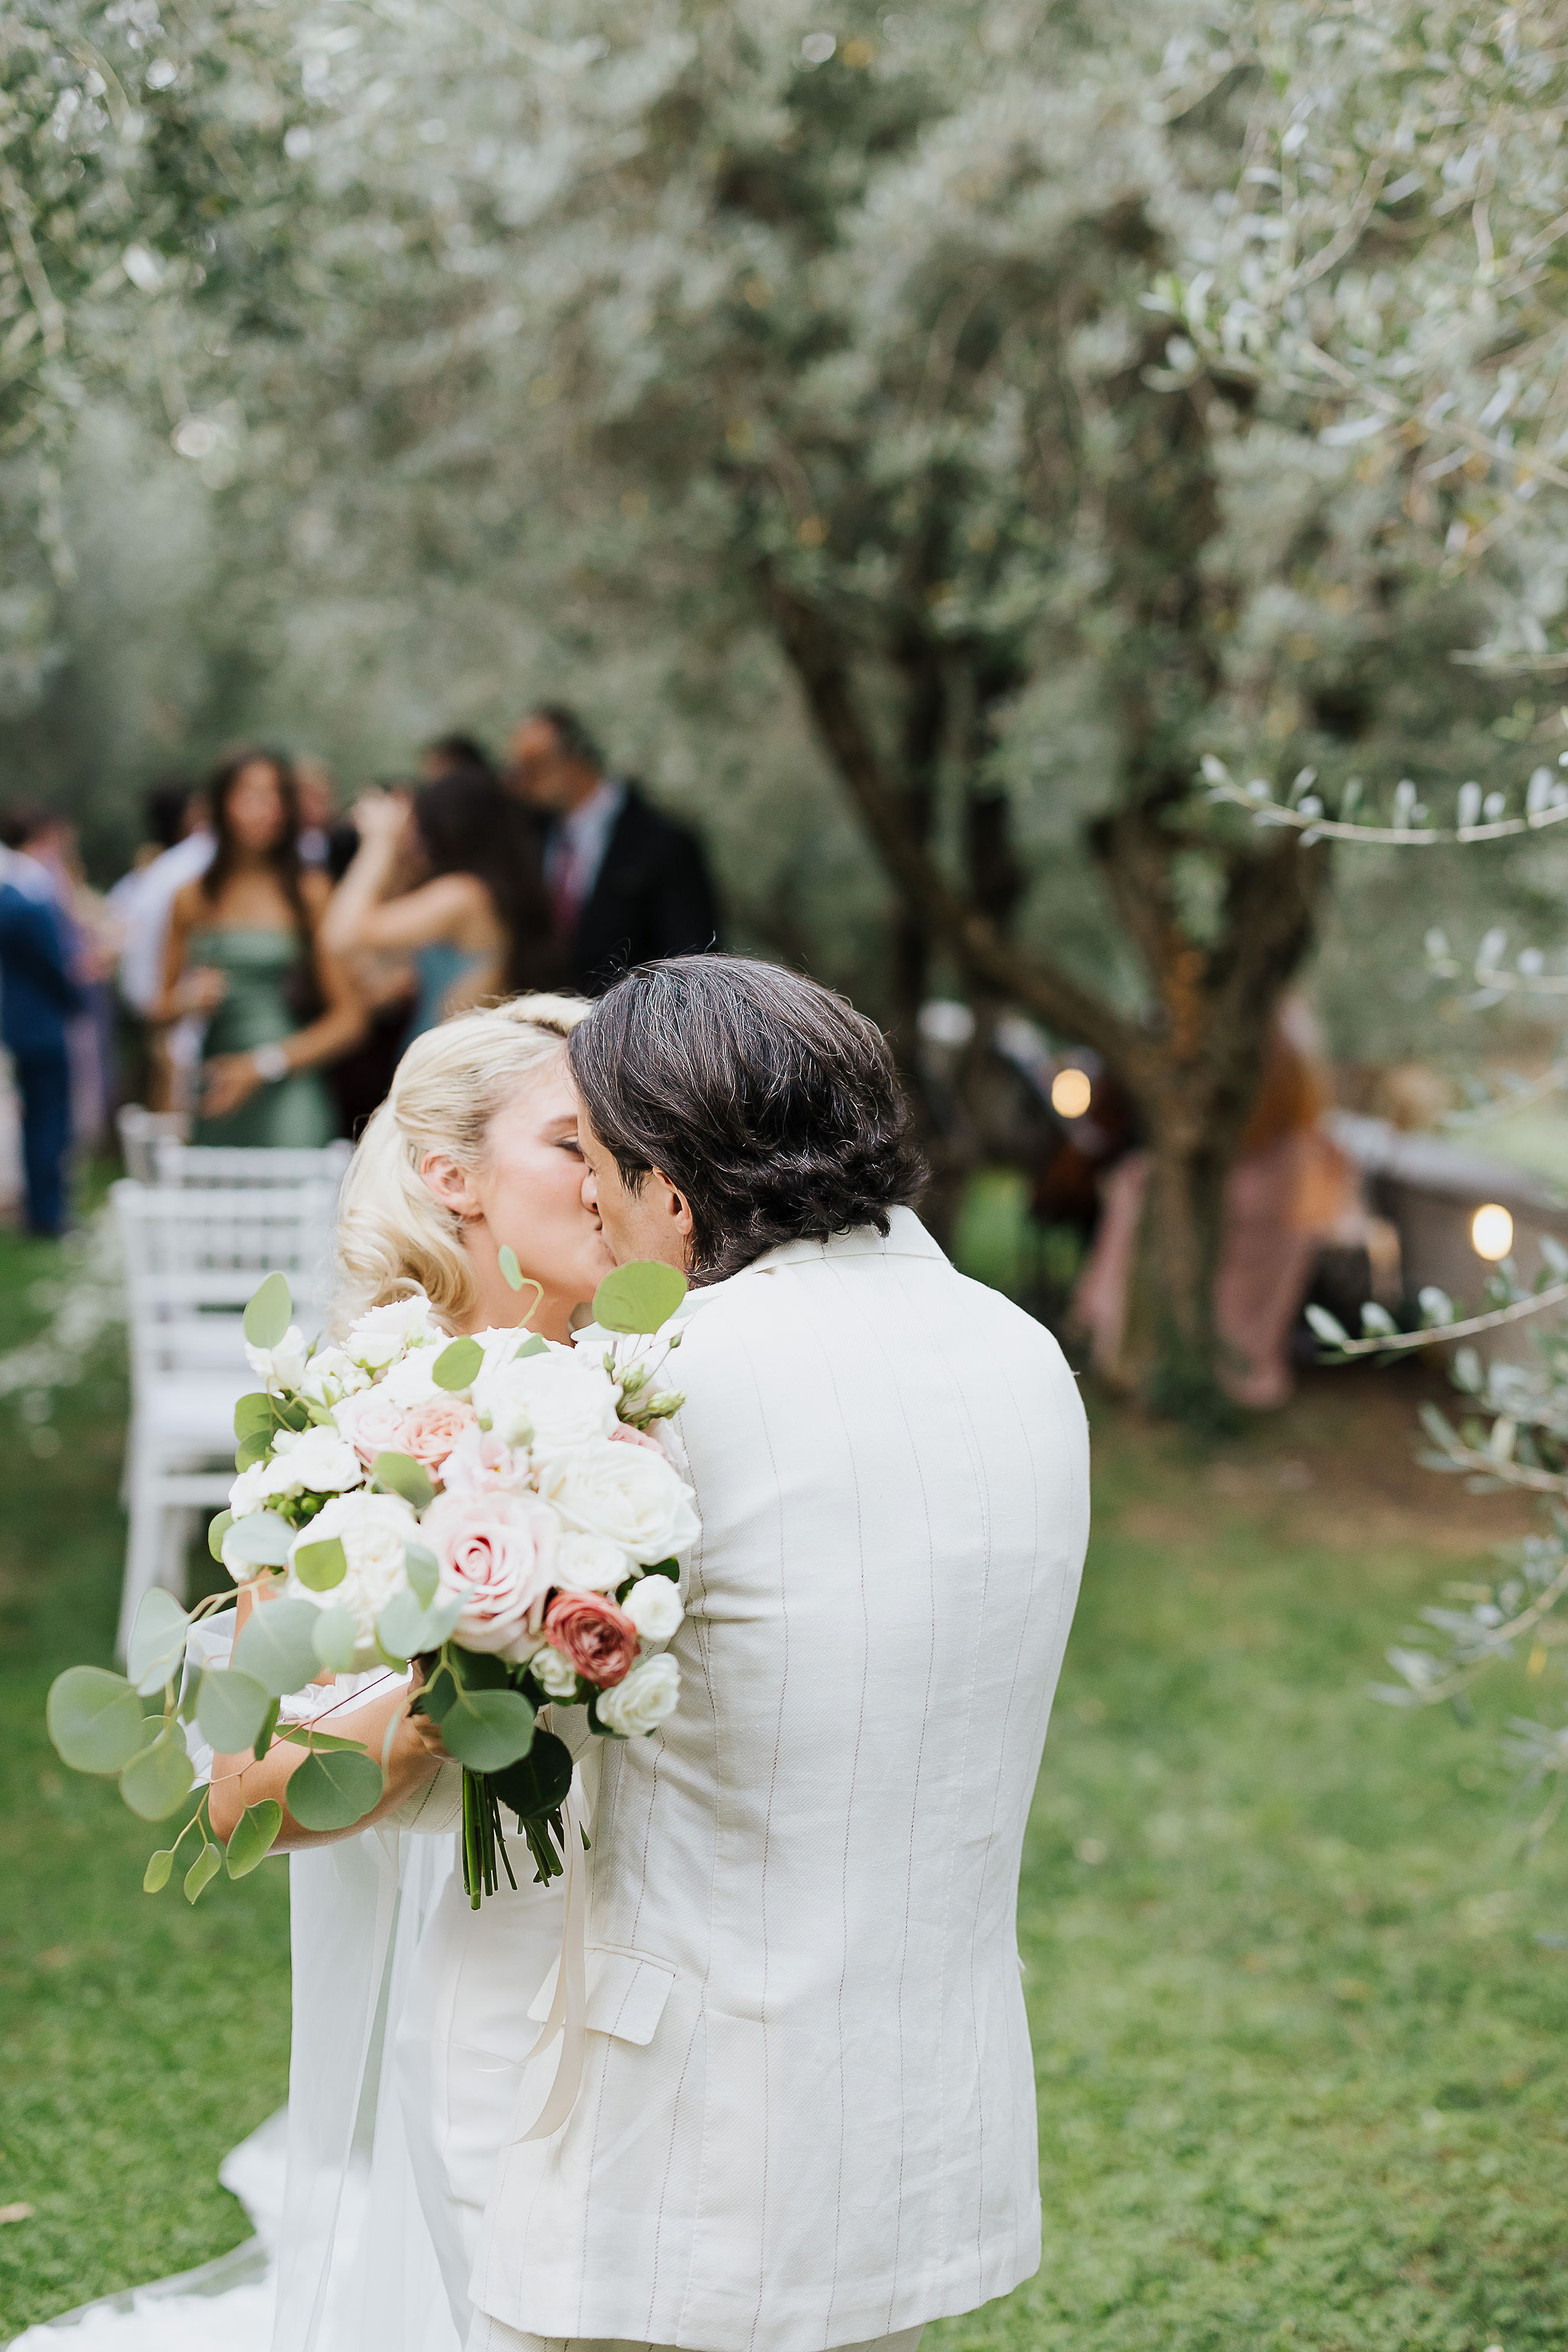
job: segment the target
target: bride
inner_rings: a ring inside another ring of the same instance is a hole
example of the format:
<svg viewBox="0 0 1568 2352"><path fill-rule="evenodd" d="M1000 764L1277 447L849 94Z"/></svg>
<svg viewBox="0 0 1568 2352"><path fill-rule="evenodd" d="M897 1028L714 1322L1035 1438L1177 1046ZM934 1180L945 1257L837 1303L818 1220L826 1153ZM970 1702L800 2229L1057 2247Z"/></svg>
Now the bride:
<svg viewBox="0 0 1568 2352"><path fill-rule="evenodd" d="M471 1912L455 1863L461 1779L426 1719L407 1715L408 1677L375 1673L337 1678L300 1705L381 1755L390 1729L384 1796L367 1823L334 1836L310 1833L286 1816L277 1847L289 1853L294 2002L286 2159L277 2117L228 2158L224 2173L276 2247L271 2271L255 2244L195 2273L92 2305L19 2338L12 2352L45 2352L66 2328L75 2352L458 2352L468 2332L467 2285L497 2154L514 2108L521 2063L537 2033L527 2010L561 1949L561 1892L520 1880ZM537 994L451 1020L412 1044L353 1157L340 1205L334 1328L425 1292L434 1318L455 1335L531 1323L549 1339L568 1340L573 1315L613 1265L595 1213L586 1208L564 1042L586 1005ZM303 1751L284 1744L258 1763L248 1755L213 1759L210 1807L215 1832L226 1837L245 1805L272 1796L287 1806L287 1780ZM515 1292L500 1272L500 1251L510 1244L528 1282Z"/></svg>

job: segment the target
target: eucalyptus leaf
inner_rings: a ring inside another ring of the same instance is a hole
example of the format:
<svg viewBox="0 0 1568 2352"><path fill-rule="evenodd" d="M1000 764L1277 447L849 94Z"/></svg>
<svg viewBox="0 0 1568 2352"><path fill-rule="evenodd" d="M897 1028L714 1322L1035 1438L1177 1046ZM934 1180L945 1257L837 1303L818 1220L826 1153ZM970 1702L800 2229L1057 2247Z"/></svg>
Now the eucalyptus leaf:
<svg viewBox="0 0 1568 2352"><path fill-rule="evenodd" d="M230 1837L225 1858L229 1878L237 1880L255 1869L269 1852L280 1830L283 1816L282 1808L276 1801L268 1800L247 1807Z"/></svg>
<svg viewBox="0 0 1568 2352"><path fill-rule="evenodd" d="M319 1612L312 1602L280 1597L256 1607L237 1638L233 1653L233 1666L256 1678L271 1696L280 1698L300 1689L314 1679L320 1669L313 1643Z"/></svg>
<svg viewBox="0 0 1568 2352"><path fill-rule="evenodd" d="M315 1612L316 1622L312 1630L312 1649L321 1667L336 1673L353 1673L359 1643L359 1626L354 1615L344 1607L335 1606Z"/></svg>
<svg viewBox="0 0 1568 2352"><path fill-rule="evenodd" d="M174 1676L183 1661L190 1617L174 1595L162 1587L153 1586L142 1596L128 1645L127 1666L129 1678L143 1696L161 1688Z"/></svg>
<svg viewBox="0 0 1568 2352"><path fill-rule="evenodd" d="M347 1570L346 1553L340 1538L329 1538L299 1546L293 1555L292 1566L295 1576L308 1590L322 1591L333 1589L343 1581Z"/></svg>
<svg viewBox="0 0 1568 2352"><path fill-rule="evenodd" d="M244 1314L244 1330L247 1342L258 1349L269 1349L278 1346L287 1335L292 1314L292 1298L287 1277L279 1270L268 1275L252 1297Z"/></svg>
<svg viewBox="0 0 1568 2352"><path fill-rule="evenodd" d="M142 1889L145 1894L160 1893L168 1884L172 1872L174 1856L174 1848L157 1851L149 1859L144 1872Z"/></svg>
<svg viewBox="0 0 1568 2352"><path fill-rule="evenodd" d="M499 1771L527 1755L534 1736L534 1709L521 1694L509 1688L469 1692L441 1718L442 1738L449 1754L472 1770L488 1773Z"/></svg>
<svg viewBox="0 0 1568 2352"><path fill-rule="evenodd" d="M258 1762L263 1760L271 1744L279 1714L279 1701L273 1700L253 1742L253 1754Z"/></svg>
<svg viewBox="0 0 1568 2352"><path fill-rule="evenodd" d="M210 1555L216 1561L222 1562L224 1539L234 1520L233 1512L226 1508L216 1515L209 1523L207 1530L207 1543Z"/></svg>
<svg viewBox="0 0 1568 2352"><path fill-rule="evenodd" d="M593 1304L594 1320L606 1329L623 1334L649 1335L658 1330L678 1309L689 1288L686 1277L676 1268L658 1261L634 1261L616 1268L598 1286Z"/></svg>
<svg viewBox="0 0 1568 2352"><path fill-rule="evenodd" d="M377 1637L387 1656L405 1662L416 1654L437 1650L452 1633L464 1608L460 1596L437 1600L428 1608L421 1609L416 1595L410 1590L394 1595L381 1612L376 1622Z"/></svg>
<svg viewBox="0 0 1568 2352"><path fill-rule="evenodd" d="M222 1866L223 1851L216 1843L206 1843L185 1875L184 1882L184 1891L186 1900L194 1905Z"/></svg>
<svg viewBox="0 0 1568 2352"><path fill-rule="evenodd" d="M68 1767L83 1772L108 1775L118 1772L138 1751L143 1743L143 1715L139 1697L125 1678L93 1666L67 1668L51 1685L47 1703L47 1726L51 1741Z"/></svg>
<svg viewBox="0 0 1568 2352"><path fill-rule="evenodd" d="M251 1674L233 1669L208 1669L204 1675L197 1706L197 1722L205 1739L219 1754L237 1754L254 1746L272 1704L271 1695Z"/></svg>
<svg viewBox="0 0 1568 2352"><path fill-rule="evenodd" d="M376 1806L384 1786L381 1769L366 1754L335 1750L309 1755L289 1778L287 1793L289 1811L301 1827L317 1832L349 1828Z"/></svg>
<svg viewBox="0 0 1568 2352"><path fill-rule="evenodd" d="M373 1469L374 1484L384 1490L401 1496L417 1511L424 1509L433 1498L436 1490L433 1482L421 1464L408 1455L392 1450L377 1454Z"/></svg>
<svg viewBox="0 0 1568 2352"><path fill-rule="evenodd" d="M266 1459L272 1443L270 1432L258 1432L237 1444L234 1456L237 1471L241 1472Z"/></svg>
<svg viewBox="0 0 1568 2352"><path fill-rule="evenodd" d="M251 1567L280 1568L287 1564L295 1532L287 1520L275 1512L265 1510L247 1514L234 1521L224 1540L229 1559Z"/></svg>
<svg viewBox="0 0 1568 2352"><path fill-rule="evenodd" d="M313 1722L289 1727L280 1736L280 1742L299 1745L321 1753L367 1753L364 1742L348 1737L324 1732Z"/></svg>
<svg viewBox="0 0 1568 2352"><path fill-rule="evenodd" d="M456 1339L439 1354L431 1369L431 1375L439 1388L448 1391L459 1391L469 1388L482 1368L484 1358L483 1349L476 1339L465 1336Z"/></svg>
<svg viewBox="0 0 1568 2352"><path fill-rule="evenodd" d="M435 1598L439 1583L439 1567L436 1555L421 1544L410 1543L405 1547L405 1566L410 1586L422 1607L428 1607Z"/></svg>
<svg viewBox="0 0 1568 2352"><path fill-rule="evenodd" d="M519 1361L543 1354L548 1353L549 1344L542 1335L534 1333L516 1350L512 1361Z"/></svg>
<svg viewBox="0 0 1568 2352"><path fill-rule="evenodd" d="M269 1435L275 1424L277 1416L273 1399L265 1391L252 1391L239 1398L235 1405L233 1421L235 1438L241 1443L259 1432Z"/></svg>
<svg viewBox="0 0 1568 2352"><path fill-rule="evenodd" d="M502 1244L498 1253L498 1265L503 1278L513 1291L522 1288L524 1280L515 1252L510 1244Z"/></svg>
<svg viewBox="0 0 1568 2352"><path fill-rule="evenodd" d="M126 1764L120 1774L120 1793L129 1808L145 1821L161 1821L178 1809L193 1785L195 1775L182 1727L176 1722L167 1723L153 1739Z"/></svg>

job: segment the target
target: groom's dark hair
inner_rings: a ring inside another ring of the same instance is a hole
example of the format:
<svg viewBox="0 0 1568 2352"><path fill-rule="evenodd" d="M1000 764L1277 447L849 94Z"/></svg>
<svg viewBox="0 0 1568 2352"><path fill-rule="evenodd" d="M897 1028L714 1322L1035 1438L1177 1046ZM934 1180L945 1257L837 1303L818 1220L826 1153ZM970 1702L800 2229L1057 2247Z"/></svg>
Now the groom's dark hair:
<svg viewBox="0 0 1568 2352"><path fill-rule="evenodd" d="M684 1194L693 1220L693 1271L703 1283L723 1279L779 1243L871 1224L887 1234L889 1208L916 1197L926 1176L888 1045L878 1028L842 998L797 973L766 963L717 953L650 961L619 980L570 1034L571 1070L593 1129L634 1189L655 1166Z"/></svg>

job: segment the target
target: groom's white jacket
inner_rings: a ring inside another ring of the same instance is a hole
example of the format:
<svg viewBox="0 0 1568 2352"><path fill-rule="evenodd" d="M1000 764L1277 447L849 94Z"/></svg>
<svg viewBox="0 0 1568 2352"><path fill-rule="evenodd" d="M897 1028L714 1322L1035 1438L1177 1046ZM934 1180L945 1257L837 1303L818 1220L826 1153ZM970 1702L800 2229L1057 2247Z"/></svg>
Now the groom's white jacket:
<svg viewBox="0 0 1568 2352"><path fill-rule="evenodd" d="M477 2306L532 2335L693 2347L693 2352L821 2352L971 2309L1032 2274L1041 2248L1034 2078L1015 1931L1021 1846L1084 1553L1088 1517L1086 1425L1073 1380L1052 1337L1009 1302L956 1273L910 1211L895 1210L888 1239L868 1229L782 1247L696 1297L673 1370L688 1400L672 1430L696 1492L703 1532L681 1567L688 1616L673 1645L684 1675L679 1710L654 1737L606 1744L591 1862L587 2064L574 2110L554 2137L505 2153L472 2283Z"/></svg>

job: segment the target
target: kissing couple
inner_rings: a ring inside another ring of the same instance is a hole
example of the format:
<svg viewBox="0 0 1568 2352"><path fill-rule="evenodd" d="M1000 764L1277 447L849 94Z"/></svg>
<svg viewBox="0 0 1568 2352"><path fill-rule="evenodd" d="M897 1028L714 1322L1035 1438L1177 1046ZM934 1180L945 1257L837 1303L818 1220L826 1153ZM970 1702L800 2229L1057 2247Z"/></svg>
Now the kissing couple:
<svg viewBox="0 0 1568 2352"><path fill-rule="evenodd" d="M593 1004L536 995L456 1018L414 1043L357 1150L342 1197L335 1328L421 1290L446 1333L518 1324L538 1285L533 1328L562 1344L614 1265L661 1259L689 1277L670 1375L685 1399L658 1436L691 1488L699 1528L679 1554L679 1705L649 1737L597 1738L578 1706L552 1710L576 1759L586 1915L581 2077L565 2119L530 2135L559 2059L543 2034L563 1932L562 1885L519 1883L471 1910L455 1864L456 1769L401 1676L338 1679L333 1723L387 1758L382 1805L352 1832L316 1837L289 1819L295 2014L285 2196L278 2238L273 2352L589 2352L614 2346L725 2352L913 2351L924 2325L1007 2293L1038 2267L1041 2223L1034 2076L1015 1922L1022 1843L1084 1553L1088 1518L1086 1423L1073 1380L1051 1335L1000 1295L957 1274L910 1205L922 1179L889 1051L876 1026L823 987L770 964L704 954L640 967ZM215 1760L212 1818L286 1789L299 1748ZM234 2352L221 2294L187 2343ZM128 2316L115 2350L169 2343L167 2303L139 2338Z"/></svg>

